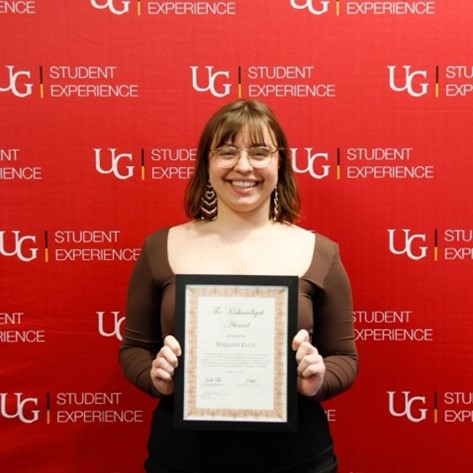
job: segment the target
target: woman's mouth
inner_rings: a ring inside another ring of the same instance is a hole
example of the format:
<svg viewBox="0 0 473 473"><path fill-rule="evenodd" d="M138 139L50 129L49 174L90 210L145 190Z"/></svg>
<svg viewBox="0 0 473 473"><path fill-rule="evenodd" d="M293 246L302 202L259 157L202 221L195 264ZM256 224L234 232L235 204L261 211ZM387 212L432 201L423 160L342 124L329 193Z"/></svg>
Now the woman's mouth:
<svg viewBox="0 0 473 473"><path fill-rule="evenodd" d="M254 181L240 181L234 180L232 181L231 182L232 186L237 188L244 189L254 187L258 184Z"/></svg>

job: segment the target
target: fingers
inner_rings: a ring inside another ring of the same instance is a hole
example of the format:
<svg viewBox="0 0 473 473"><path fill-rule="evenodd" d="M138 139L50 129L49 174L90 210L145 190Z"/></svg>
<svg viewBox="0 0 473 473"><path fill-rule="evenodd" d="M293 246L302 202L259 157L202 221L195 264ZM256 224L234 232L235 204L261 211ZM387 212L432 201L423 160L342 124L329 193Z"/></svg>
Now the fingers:
<svg viewBox="0 0 473 473"><path fill-rule="evenodd" d="M172 351L167 347L163 347L159 352L152 364L152 368L155 379L160 379L168 381L171 380L174 374L174 371L177 366L177 359Z"/></svg>
<svg viewBox="0 0 473 473"><path fill-rule="evenodd" d="M152 366L151 374L153 381L160 381L158 380L168 381L172 380L175 369L178 365L178 358L181 354L181 347L177 340L172 336L167 336L164 340L164 344L153 361Z"/></svg>
<svg viewBox="0 0 473 473"><path fill-rule="evenodd" d="M304 329L301 329L295 336L293 340L292 345L293 350L297 351L302 342L310 342L310 337L308 331Z"/></svg>
<svg viewBox="0 0 473 473"><path fill-rule="evenodd" d="M325 365L322 357L314 346L312 350L303 350L302 352L298 351L296 355L296 359L298 364L297 369L298 375L304 378L309 378L315 376L322 377L325 373Z"/></svg>
<svg viewBox="0 0 473 473"><path fill-rule="evenodd" d="M300 330L294 338L292 344L293 348L296 352L297 369L298 375L304 378L308 378L315 375L320 377L324 375L325 371L325 365L322 357L319 353L316 347L313 346L310 342L310 337L307 330Z"/></svg>
<svg viewBox="0 0 473 473"><path fill-rule="evenodd" d="M177 357L181 355L181 348L179 343L176 339L176 338L170 335L169 335L165 337L164 341L164 345L165 347L169 347L176 356Z"/></svg>

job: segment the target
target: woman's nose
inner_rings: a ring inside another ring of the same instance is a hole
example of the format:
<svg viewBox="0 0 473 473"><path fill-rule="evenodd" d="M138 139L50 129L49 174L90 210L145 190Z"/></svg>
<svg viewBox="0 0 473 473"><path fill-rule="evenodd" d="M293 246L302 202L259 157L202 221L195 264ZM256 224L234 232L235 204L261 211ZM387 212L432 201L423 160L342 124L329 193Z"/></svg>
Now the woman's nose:
<svg viewBox="0 0 473 473"><path fill-rule="evenodd" d="M239 158L234 168L235 169L242 171L252 170L253 168L250 162L247 150L242 150L241 149Z"/></svg>

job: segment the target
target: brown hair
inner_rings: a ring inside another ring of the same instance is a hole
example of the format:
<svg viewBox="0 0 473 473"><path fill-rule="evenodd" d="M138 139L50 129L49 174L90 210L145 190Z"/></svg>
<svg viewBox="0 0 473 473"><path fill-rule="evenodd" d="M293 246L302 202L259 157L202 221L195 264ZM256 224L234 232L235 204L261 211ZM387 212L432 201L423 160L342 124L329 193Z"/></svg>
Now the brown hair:
<svg viewBox="0 0 473 473"><path fill-rule="evenodd" d="M279 150L279 163L277 188L279 201L277 221L286 221L292 223L299 217L300 201L291 164L288 145L285 133L272 111L262 102L254 100L238 99L220 108L209 120L204 127L198 144L194 174L188 183L185 196L185 210L188 217L194 219L205 219L201 212L201 204L209 178L208 168L211 146L218 147L229 141L233 141L242 129L246 127L252 140L256 143L261 143L264 127L268 129L275 142L274 144ZM274 203L272 198L269 219L272 215Z"/></svg>

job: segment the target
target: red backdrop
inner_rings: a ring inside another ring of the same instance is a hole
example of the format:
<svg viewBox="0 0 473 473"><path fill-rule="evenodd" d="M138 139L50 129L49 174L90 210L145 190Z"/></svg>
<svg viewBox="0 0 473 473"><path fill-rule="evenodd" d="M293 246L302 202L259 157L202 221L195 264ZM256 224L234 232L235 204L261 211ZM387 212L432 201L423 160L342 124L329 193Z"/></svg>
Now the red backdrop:
<svg viewBox="0 0 473 473"><path fill-rule="evenodd" d="M239 96L263 99L275 110L288 134L303 202L302 224L338 241L354 290L354 315L361 370L353 389L326 404L343 473L468 471L473 419L472 293L473 227L472 167L473 85L473 3L469 0L394 1L302 0L171 1L123 0L6 0L0 2L0 268L0 414L2 471L46 473L137 473L142 471L149 415L155 403L124 380L117 363L128 275L146 234L159 227L183 221L183 190L192 169L199 132L214 109Z"/></svg>

